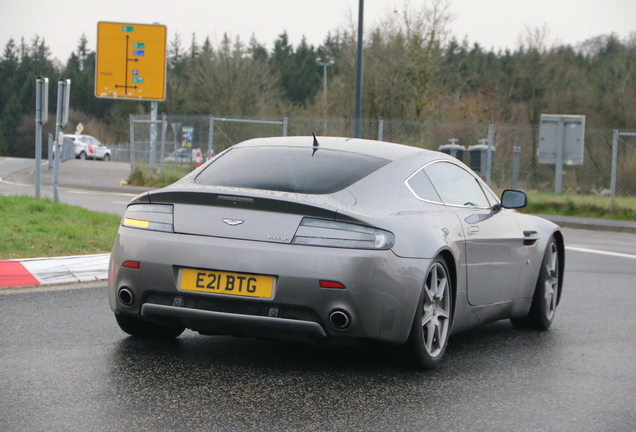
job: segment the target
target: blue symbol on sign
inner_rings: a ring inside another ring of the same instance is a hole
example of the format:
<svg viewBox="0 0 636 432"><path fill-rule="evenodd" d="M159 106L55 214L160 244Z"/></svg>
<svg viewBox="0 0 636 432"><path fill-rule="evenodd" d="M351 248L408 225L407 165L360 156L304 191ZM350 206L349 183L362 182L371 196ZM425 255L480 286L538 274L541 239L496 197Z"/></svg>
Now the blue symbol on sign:
<svg viewBox="0 0 636 432"><path fill-rule="evenodd" d="M144 50L133 50L133 55L136 56L144 56Z"/></svg>
<svg viewBox="0 0 636 432"><path fill-rule="evenodd" d="M132 75L135 76L139 76L139 71L135 69L132 71Z"/></svg>

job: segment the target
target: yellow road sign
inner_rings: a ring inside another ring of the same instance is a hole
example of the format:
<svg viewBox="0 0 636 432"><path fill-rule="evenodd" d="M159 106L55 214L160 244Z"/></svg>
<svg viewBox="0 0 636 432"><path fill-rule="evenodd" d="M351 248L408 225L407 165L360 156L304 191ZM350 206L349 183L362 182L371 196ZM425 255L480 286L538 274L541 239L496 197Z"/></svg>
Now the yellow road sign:
<svg viewBox="0 0 636 432"><path fill-rule="evenodd" d="M164 100L166 84L166 38L167 30L165 25L156 25L104 22L99 22L97 34L95 96L105 98L117 98L143 100Z"/></svg>

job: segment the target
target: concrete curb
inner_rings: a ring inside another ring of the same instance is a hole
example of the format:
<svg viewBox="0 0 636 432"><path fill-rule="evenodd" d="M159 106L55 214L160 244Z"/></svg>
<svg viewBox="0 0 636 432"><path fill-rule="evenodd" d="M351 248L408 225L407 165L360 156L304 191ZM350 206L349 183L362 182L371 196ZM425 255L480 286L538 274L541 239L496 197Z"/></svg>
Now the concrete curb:
<svg viewBox="0 0 636 432"><path fill-rule="evenodd" d="M35 286L104 280L108 278L108 266L110 253L90 255L25 259L0 261L0 289L9 287L24 286Z"/></svg>

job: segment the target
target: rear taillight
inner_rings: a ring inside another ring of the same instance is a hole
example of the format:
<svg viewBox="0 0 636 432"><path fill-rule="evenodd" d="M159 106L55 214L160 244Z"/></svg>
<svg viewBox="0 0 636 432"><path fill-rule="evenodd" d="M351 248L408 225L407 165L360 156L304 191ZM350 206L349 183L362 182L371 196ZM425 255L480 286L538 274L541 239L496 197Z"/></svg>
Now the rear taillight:
<svg viewBox="0 0 636 432"><path fill-rule="evenodd" d="M124 216L121 224L126 227L167 232L173 232L173 206L160 204L133 204L128 207Z"/></svg>
<svg viewBox="0 0 636 432"><path fill-rule="evenodd" d="M312 246L331 247L341 248L387 250L394 246L395 239L394 235L390 232L375 228L355 224L319 219L307 218L303 218L299 227L292 241L292 244Z"/></svg>

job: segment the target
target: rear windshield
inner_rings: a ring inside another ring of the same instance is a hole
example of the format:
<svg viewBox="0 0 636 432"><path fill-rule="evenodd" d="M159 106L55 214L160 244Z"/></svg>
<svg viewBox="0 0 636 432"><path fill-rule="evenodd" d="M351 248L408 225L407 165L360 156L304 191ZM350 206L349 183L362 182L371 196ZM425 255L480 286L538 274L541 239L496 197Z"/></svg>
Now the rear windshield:
<svg viewBox="0 0 636 432"><path fill-rule="evenodd" d="M249 147L245 148L236 148L219 157L197 176L195 182L199 184L312 194L327 194L339 191L362 179L388 163L388 160L362 154L319 148L315 151L310 147Z"/></svg>

